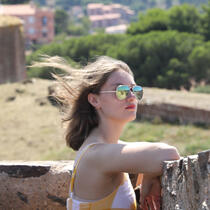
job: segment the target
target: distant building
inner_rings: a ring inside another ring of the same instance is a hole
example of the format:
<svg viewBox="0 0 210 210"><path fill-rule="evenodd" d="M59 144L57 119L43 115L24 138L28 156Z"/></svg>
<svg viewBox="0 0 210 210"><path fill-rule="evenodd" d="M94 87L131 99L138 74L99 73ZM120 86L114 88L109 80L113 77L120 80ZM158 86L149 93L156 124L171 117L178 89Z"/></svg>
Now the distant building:
<svg viewBox="0 0 210 210"><path fill-rule="evenodd" d="M118 25L120 24L121 16L120 14L105 14L103 15L95 15L89 16L89 18L91 22L91 26L94 28L105 28L111 26Z"/></svg>
<svg viewBox="0 0 210 210"><path fill-rule="evenodd" d="M54 12L48 9L36 7L34 4L19 4L17 5L1 5L0 8L0 15L7 15L19 17L23 22L24 28L24 32L26 44L27 46L33 43L38 43L42 44L44 43L48 43L52 41L54 37Z"/></svg>
<svg viewBox="0 0 210 210"><path fill-rule="evenodd" d="M118 4L115 4L105 5L101 3L97 3L93 4L92 3L87 5L87 13L91 22L92 27L95 28L101 28L99 27L105 28L113 26L122 25L126 25L134 14L135 13L126 6ZM123 30L120 30L120 34L121 32ZM116 29L116 33L118 33L117 31ZM120 27L123 28L122 26Z"/></svg>
<svg viewBox="0 0 210 210"><path fill-rule="evenodd" d="M105 28L105 32L109 34L117 34L115 33L121 34L125 33L127 29L127 25L123 24L121 25L107 27Z"/></svg>

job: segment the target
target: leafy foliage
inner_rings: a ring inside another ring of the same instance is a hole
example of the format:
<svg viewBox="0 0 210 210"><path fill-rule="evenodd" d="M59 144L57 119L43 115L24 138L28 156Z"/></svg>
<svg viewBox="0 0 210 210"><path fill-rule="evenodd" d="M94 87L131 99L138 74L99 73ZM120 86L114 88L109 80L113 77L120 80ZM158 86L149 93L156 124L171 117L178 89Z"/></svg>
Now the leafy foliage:
<svg viewBox="0 0 210 210"><path fill-rule="evenodd" d="M143 13L139 15L139 21L137 22L131 23L130 27L128 29L128 34L132 34L133 35L141 33L145 33L149 32L153 30L168 30L169 23L169 19L167 13L167 11L161 9L155 8L157 9L153 9L149 10L146 14Z"/></svg>
<svg viewBox="0 0 210 210"><path fill-rule="evenodd" d="M153 30L176 30L181 32L198 33L201 31L201 16L200 14L194 6L184 4L180 6L175 6L173 7L169 10L157 9L159 8L149 10L147 13L140 13L138 21L130 25L128 29L128 33L133 35L141 33L146 33Z"/></svg>
<svg viewBox="0 0 210 210"><path fill-rule="evenodd" d="M189 89L191 85L190 81L193 80L198 83L204 80L206 84L210 84L210 42L206 42L207 37L205 31L207 27L203 27L204 23L203 18L208 11L210 16L210 10L206 6L204 13L200 14L195 7L188 5L183 5L174 7L167 11L160 9L152 9L144 14L140 14L138 22L131 24L126 35L110 35L102 33L79 37L70 38L61 42L61 38L55 42L39 49L26 58L29 66L33 60L37 60L40 54L57 55L61 56L73 62L79 62L83 65L100 55L107 55L124 61L130 66L134 73L137 83L147 86L154 86L164 88L175 89L184 88ZM44 77L42 72L36 71L37 77Z"/></svg>
<svg viewBox="0 0 210 210"><path fill-rule="evenodd" d="M68 16L67 12L64 11L66 10L64 10L58 9L60 10L56 10L55 13L55 32L56 34L60 33L65 32L67 31L68 23Z"/></svg>

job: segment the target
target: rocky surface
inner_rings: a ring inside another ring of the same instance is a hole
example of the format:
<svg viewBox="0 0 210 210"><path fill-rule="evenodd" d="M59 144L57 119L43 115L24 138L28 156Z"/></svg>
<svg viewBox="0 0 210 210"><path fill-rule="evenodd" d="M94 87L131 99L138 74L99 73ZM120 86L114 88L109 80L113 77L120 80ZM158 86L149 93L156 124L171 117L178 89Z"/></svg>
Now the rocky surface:
<svg viewBox="0 0 210 210"><path fill-rule="evenodd" d="M48 161L36 162L8 162L2 161L0 164L0 210L9 210L13 209L26 210L30 209L31 210L60 210L65 209L66 201L67 196L68 198L68 192L73 162L72 161L46 162Z"/></svg>
<svg viewBox="0 0 210 210"><path fill-rule="evenodd" d="M177 161L168 161L164 163L164 172L162 178L163 200L162 199L163 210L210 210L210 150L207 151L201 152L197 155L189 156Z"/></svg>
<svg viewBox="0 0 210 210"><path fill-rule="evenodd" d="M0 84L3 83L20 81L26 78L25 60L24 49L25 48L24 41L24 37L22 32L22 28L23 26L21 20L15 17L5 16L1 16L0 21L0 75Z"/></svg>
<svg viewBox="0 0 210 210"><path fill-rule="evenodd" d="M54 161L50 162L44 161L39 162L1 161L0 164L0 210L9 210L14 209L19 210L64 210L66 205L66 200L68 195L70 179L72 171L73 161ZM210 150L201 152L196 155L185 157L177 161L164 161L162 181L162 210L210 210ZM133 184L135 186L136 179L136 175L129 174Z"/></svg>

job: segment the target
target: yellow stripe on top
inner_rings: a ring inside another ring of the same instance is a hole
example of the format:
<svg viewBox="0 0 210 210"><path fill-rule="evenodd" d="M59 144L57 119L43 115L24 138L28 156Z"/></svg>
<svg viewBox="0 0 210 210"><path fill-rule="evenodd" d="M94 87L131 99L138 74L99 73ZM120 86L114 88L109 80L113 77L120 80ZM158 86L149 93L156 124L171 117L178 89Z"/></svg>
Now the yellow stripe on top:
<svg viewBox="0 0 210 210"><path fill-rule="evenodd" d="M89 144L84 150L83 148L83 151L78 160L77 161L76 165L74 167L70 183L70 192L72 193L73 192L75 177L77 168L80 161L83 156L88 149L93 146L97 144L100 144L98 143L91 143L93 144Z"/></svg>
<svg viewBox="0 0 210 210"><path fill-rule="evenodd" d="M128 208L118 208L114 207L113 204L114 200L116 199L116 195L120 187L124 187L124 183L129 179L124 173L124 182L119 185L114 191L104 198L96 201L86 202L79 201L75 199L72 197L73 195L74 184L77 168L80 161L86 151L91 147L99 143L95 143L88 145L82 152L74 167L70 184L70 198L67 199L67 210L124 210L128 209L131 210L135 210L137 209L136 204L135 193L131 202L130 200L129 203L130 207ZM126 185L127 188L125 189L130 192L131 192L131 189Z"/></svg>

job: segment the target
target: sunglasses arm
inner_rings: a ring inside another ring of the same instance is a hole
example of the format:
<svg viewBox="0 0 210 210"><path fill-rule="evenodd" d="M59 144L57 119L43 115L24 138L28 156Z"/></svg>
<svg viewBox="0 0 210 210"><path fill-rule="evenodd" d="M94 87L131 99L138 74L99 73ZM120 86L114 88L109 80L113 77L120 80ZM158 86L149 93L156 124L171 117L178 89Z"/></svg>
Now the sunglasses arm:
<svg viewBox="0 0 210 210"><path fill-rule="evenodd" d="M100 91L100 93L115 93L117 91Z"/></svg>

